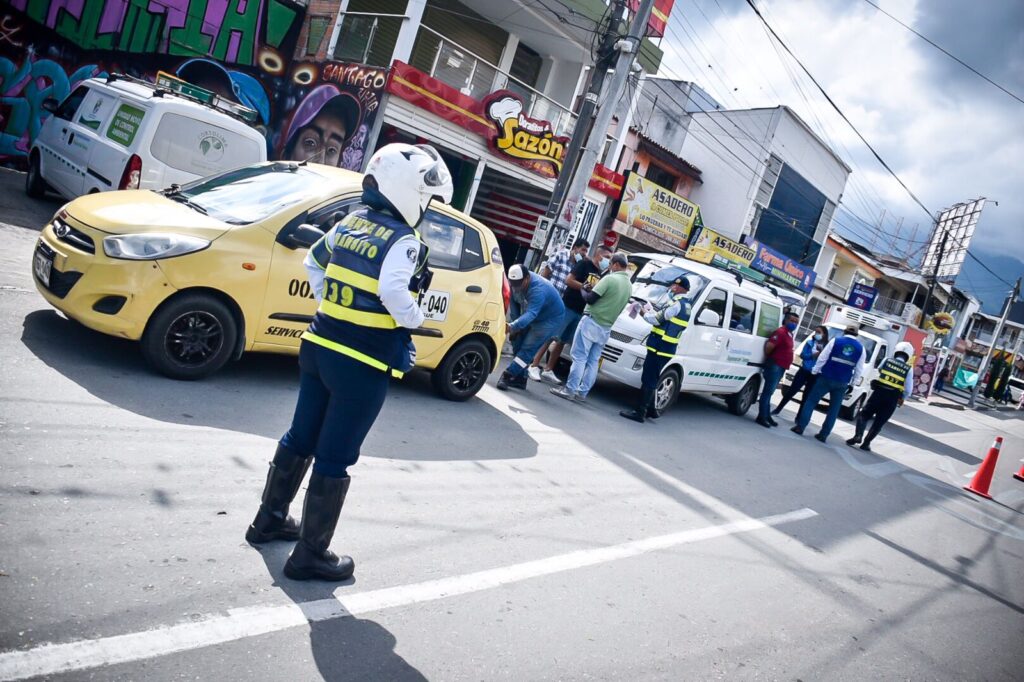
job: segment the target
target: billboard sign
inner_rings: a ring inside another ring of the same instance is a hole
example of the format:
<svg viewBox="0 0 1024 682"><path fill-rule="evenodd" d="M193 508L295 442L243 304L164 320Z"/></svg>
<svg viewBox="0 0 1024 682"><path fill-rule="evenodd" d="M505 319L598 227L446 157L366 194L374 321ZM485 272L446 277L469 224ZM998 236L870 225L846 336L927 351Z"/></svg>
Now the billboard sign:
<svg viewBox="0 0 1024 682"><path fill-rule="evenodd" d="M652 235L684 251L687 247L694 228L702 226L699 206L680 196L636 174L631 172L627 178L622 200L620 204L617 220L627 226Z"/></svg>
<svg viewBox="0 0 1024 682"><path fill-rule="evenodd" d="M949 282L954 281L961 270L972 238L984 206L986 199L980 198L976 200L957 204L943 211L940 216L932 236L922 268L924 272L935 272L938 279ZM946 245L936 272L935 268L940 256L939 251L944 236L946 236Z"/></svg>
<svg viewBox="0 0 1024 682"><path fill-rule="evenodd" d="M847 304L855 308L865 311L870 311L878 294L878 289L862 283L854 283L847 300Z"/></svg>

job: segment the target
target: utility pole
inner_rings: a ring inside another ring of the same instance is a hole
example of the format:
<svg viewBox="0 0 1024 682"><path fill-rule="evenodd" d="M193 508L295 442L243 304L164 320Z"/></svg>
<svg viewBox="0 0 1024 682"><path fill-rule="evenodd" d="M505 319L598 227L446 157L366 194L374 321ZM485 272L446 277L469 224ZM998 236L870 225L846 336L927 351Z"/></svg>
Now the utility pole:
<svg viewBox="0 0 1024 682"><path fill-rule="evenodd" d="M630 24L627 36L621 38L617 31L618 19L625 6L624 0L618 0L612 15L613 19L602 41L602 48L587 98L581 111L570 147L579 140L579 159L574 168L570 166L567 158L559 177L545 216L555 221L547 236L541 254L547 253L553 235L570 226L562 225L563 208L567 205L574 209L569 221L575 220L575 215L603 148L604 141L617 103L622 98L632 66L640 48L654 4L654 0L640 0L640 5ZM618 52L607 93L602 96L604 74L607 70L606 56ZM589 132L579 127L593 114L598 98L603 98L603 105L599 107ZM594 80L600 81L595 88Z"/></svg>
<svg viewBox="0 0 1024 682"><path fill-rule="evenodd" d="M1021 287L1021 279L1018 278L1013 290L1005 301L1001 318L994 332L992 341L986 354L979 368L978 373L977 380L972 390L968 405L972 409L976 407L976 401L981 385L982 380L990 362L991 356L1004 327L1013 303L1018 299Z"/></svg>
<svg viewBox="0 0 1024 682"><path fill-rule="evenodd" d="M922 328L928 313L928 307L933 295L934 289L936 285L939 268L944 255L949 233L949 229L944 229L941 241L939 247L933 273L922 308L921 324Z"/></svg>
<svg viewBox="0 0 1024 682"><path fill-rule="evenodd" d="M605 32L601 39L589 87L581 105L566 152L562 167L557 177L545 215L549 219L556 219L562 206L564 197L579 162L583 146L591 129L597 105L610 64L610 57L619 34L620 19L626 7L625 0L614 0ZM547 249L556 225L552 224L543 247L539 252L532 250L527 254L526 263L527 267L539 266Z"/></svg>

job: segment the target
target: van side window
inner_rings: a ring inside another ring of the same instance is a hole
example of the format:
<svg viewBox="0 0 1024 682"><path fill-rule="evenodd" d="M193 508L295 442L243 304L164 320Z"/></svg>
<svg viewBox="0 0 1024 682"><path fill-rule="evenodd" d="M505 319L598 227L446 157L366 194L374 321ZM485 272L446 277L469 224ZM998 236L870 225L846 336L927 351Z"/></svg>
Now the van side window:
<svg viewBox="0 0 1024 682"><path fill-rule="evenodd" d="M75 114L79 108L89 91L89 88L85 86L80 86L73 91L61 104L54 114L57 118L69 121L72 121Z"/></svg>
<svg viewBox="0 0 1024 682"><path fill-rule="evenodd" d="M732 330L747 333L753 333L756 304L754 300L749 298L734 294L733 303L729 327Z"/></svg>
<svg viewBox="0 0 1024 682"><path fill-rule="evenodd" d="M760 308L760 315L758 319L757 331L757 335L764 338L768 338L781 324L781 308L773 304L762 302Z"/></svg>
<svg viewBox="0 0 1024 682"><path fill-rule="evenodd" d="M875 367L878 368L883 364L886 359L888 354L887 350L887 346L882 345L879 352L874 364Z"/></svg>
<svg viewBox="0 0 1024 682"><path fill-rule="evenodd" d="M718 317L719 325L703 325L721 327L725 319L728 297L725 291L716 288L710 291L700 309L692 319L697 320L696 324L701 325L700 318L701 314L705 311L713 311Z"/></svg>

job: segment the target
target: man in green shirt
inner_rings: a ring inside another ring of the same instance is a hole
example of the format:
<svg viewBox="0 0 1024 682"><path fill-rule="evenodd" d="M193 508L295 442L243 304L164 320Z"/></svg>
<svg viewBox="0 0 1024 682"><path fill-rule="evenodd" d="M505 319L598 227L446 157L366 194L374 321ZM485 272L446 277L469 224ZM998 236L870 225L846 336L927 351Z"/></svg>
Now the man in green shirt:
<svg viewBox="0 0 1024 682"><path fill-rule="evenodd" d="M565 386L552 389L552 393L565 399L583 402L596 380L600 356L609 338L612 326L629 301L632 289L628 271L628 262L624 254L615 254L601 266L609 268L609 272L592 288L588 285L581 292L588 305L574 335L571 354L572 366Z"/></svg>

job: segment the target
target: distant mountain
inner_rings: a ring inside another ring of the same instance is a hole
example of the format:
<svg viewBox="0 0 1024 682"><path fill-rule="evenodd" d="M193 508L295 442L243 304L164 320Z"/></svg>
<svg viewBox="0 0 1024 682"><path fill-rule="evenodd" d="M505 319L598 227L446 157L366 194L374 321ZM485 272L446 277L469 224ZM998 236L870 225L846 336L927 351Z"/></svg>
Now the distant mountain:
<svg viewBox="0 0 1024 682"><path fill-rule="evenodd" d="M982 311L988 314L999 315L1006 297L1011 287L1002 282L983 268L980 264L971 258L967 258L956 282L957 287L970 293L982 301ZM1004 280L1012 284L1016 278L1024 276L1024 262L1014 257L977 251L972 248L971 252L981 260Z"/></svg>

